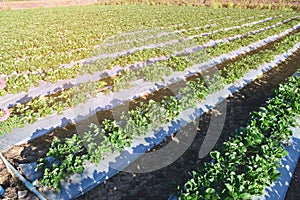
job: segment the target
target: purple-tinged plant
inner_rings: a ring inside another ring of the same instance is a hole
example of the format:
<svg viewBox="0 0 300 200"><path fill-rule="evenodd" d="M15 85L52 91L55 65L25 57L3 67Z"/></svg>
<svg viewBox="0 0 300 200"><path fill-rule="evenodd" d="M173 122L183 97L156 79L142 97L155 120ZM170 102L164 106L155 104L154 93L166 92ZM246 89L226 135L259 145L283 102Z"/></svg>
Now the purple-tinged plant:
<svg viewBox="0 0 300 200"><path fill-rule="evenodd" d="M6 81L5 80L0 78L0 90L4 89L6 86Z"/></svg>
<svg viewBox="0 0 300 200"><path fill-rule="evenodd" d="M9 117L10 113L9 115L9 110L7 109L1 109L0 112L0 122L2 122L6 121Z"/></svg>

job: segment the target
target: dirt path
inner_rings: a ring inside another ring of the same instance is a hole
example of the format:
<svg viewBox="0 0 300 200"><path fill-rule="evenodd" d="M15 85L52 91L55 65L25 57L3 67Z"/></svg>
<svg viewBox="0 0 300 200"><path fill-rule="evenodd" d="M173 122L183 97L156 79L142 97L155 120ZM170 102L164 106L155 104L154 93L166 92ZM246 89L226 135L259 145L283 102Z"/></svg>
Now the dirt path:
<svg viewBox="0 0 300 200"><path fill-rule="evenodd" d="M195 6L204 5L208 6L212 4L212 0L179 0L181 1L175 0L47 0L37 0L25 1L27 0L21 1L12 1L6 2L6 0L0 0L0 10L10 10L27 9L45 7L68 6L80 5L103 4L140 4L144 3L154 5L162 4L165 5L173 4L176 5L193 5ZM252 3L243 2L236 0L214 0L214 2L221 2L220 4L224 6L229 6L233 1L237 7L250 8L258 7L262 7L262 4L265 4L264 8L268 8L267 4L268 5L272 5L271 4L277 8L282 4L282 0L257 0L249 1ZM297 9L300 7L300 4L299 0L285 0L284 3Z"/></svg>
<svg viewBox="0 0 300 200"><path fill-rule="evenodd" d="M299 160L294 174L293 173L293 177L288 191L286 196L286 200L299 200L300 198L300 162Z"/></svg>
<svg viewBox="0 0 300 200"><path fill-rule="evenodd" d="M0 1L0 10L10 10L27 9L45 7L49 7L64 6L83 5L87 5L96 4L102 1L96 0L48 0L50 1L45 0L27 1L19 1L5 2L1 0Z"/></svg>

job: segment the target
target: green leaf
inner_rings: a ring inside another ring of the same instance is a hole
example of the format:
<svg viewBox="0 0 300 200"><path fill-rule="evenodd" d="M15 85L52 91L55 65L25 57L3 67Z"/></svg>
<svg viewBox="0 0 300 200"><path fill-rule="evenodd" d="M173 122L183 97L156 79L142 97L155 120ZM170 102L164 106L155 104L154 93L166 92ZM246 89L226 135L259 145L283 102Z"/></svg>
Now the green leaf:
<svg viewBox="0 0 300 200"><path fill-rule="evenodd" d="M239 196L241 198L239 199L248 200L252 199L252 195L248 193L244 193Z"/></svg>
<svg viewBox="0 0 300 200"><path fill-rule="evenodd" d="M220 152L216 151L212 151L211 153L210 151L210 155L213 159L218 160L220 157Z"/></svg>
<svg viewBox="0 0 300 200"><path fill-rule="evenodd" d="M231 192L234 192L234 186L231 185L227 183L225 183L226 188Z"/></svg>

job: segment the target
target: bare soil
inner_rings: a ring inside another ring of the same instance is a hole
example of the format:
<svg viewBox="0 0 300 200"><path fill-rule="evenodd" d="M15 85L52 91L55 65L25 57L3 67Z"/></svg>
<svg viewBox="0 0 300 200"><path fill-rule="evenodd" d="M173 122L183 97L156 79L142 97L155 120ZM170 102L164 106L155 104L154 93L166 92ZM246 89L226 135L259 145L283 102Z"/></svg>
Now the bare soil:
<svg viewBox="0 0 300 200"><path fill-rule="evenodd" d="M2 1L0 0L0 10L13 10L26 9L39 8L43 7L45 8L50 7L65 6L84 5L96 4L99 1L95 0L48 0L50 1L45 0L27 1L8 1L10 2Z"/></svg>
<svg viewBox="0 0 300 200"><path fill-rule="evenodd" d="M299 200L300 198L300 160L299 160L295 171L293 175L293 177L289 187L289 189L286 195L286 200Z"/></svg>

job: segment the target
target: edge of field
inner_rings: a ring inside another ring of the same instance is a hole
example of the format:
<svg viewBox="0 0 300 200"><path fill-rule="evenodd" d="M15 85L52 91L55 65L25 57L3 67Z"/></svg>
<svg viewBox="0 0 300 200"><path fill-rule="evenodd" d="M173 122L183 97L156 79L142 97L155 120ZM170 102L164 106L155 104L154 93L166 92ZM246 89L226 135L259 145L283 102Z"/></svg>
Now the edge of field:
<svg viewBox="0 0 300 200"><path fill-rule="evenodd" d="M64 6L87 5L93 5L97 4L106 5L113 5L136 4L163 5L193 6L206 6L218 8L222 7L245 8L275 9L283 9L285 8L300 11L300 2L297 2L297 0L289 0L285 1L279 0L255 0L250 3L246 1L228 0L47 0L0 0L0 10L18 10L23 9L44 8Z"/></svg>

